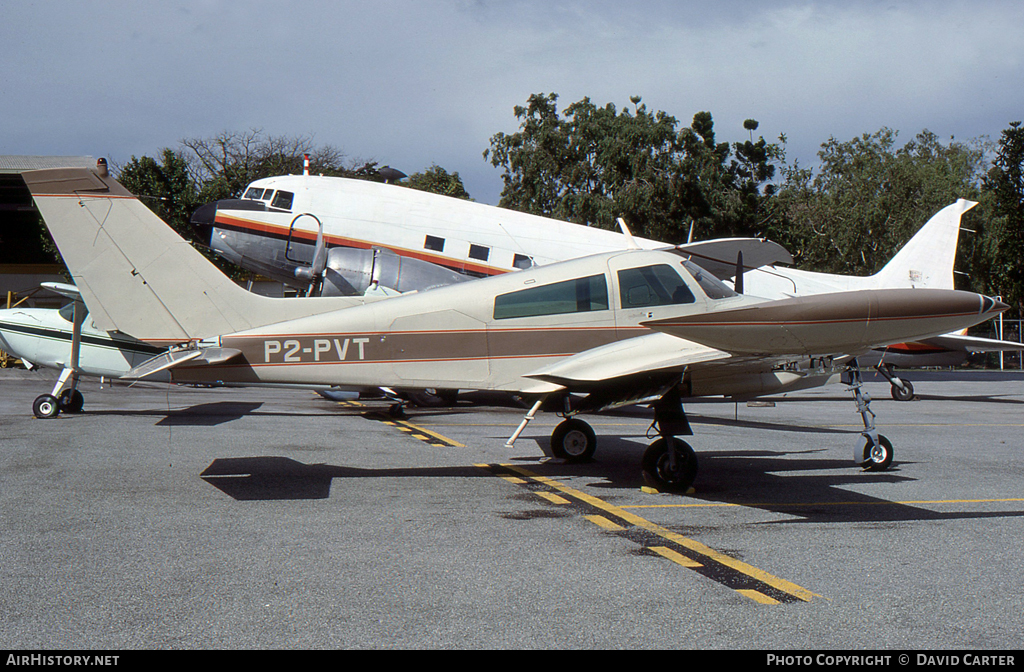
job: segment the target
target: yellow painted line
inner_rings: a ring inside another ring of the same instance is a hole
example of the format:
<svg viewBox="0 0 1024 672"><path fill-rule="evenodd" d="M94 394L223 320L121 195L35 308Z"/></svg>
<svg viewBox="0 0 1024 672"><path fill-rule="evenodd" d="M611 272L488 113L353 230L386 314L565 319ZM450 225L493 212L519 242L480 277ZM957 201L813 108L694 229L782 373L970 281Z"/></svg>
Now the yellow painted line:
<svg viewBox="0 0 1024 672"><path fill-rule="evenodd" d="M570 504L570 501L564 498L559 496L552 493L544 492L536 492L535 494L545 499L551 503L558 505L565 505Z"/></svg>
<svg viewBox="0 0 1024 672"><path fill-rule="evenodd" d="M928 505L953 504L1006 503L1015 503L1024 502L1024 498L1002 498L998 499L967 499L933 500L877 501L806 502L783 503L773 502L749 503L711 502L640 505L625 505L621 508L639 509L648 508L707 508L752 507L793 508L808 507L831 506L867 506L890 505Z"/></svg>
<svg viewBox="0 0 1024 672"><path fill-rule="evenodd" d="M650 550L676 563L689 568L698 568L704 566L690 558L664 546L650 547Z"/></svg>
<svg viewBox="0 0 1024 672"><path fill-rule="evenodd" d="M466 447L465 445L452 439L414 424L403 421L400 421L400 424L411 428L415 431L425 434L452 447Z"/></svg>
<svg viewBox="0 0 1024 672"><path fill-rule="evenodd" d="M737 592L761 604L780 604L780 602L755 590L749 589L738 589Z"/></svg>
<svg viewBox="0 0 1024 672"><path fill-rule="evenodd" d="M510 483L518 485L523 485L527 484L527 481L516 477L505 476L501 476L502 479Z"/></svg>
<svg viewBox="0 0 1024 672"><path fill-rule="evenodd" d="M764 571L715 550L697 541L680 535L618 507L569 487L553 479L537 475L515 465L501 465L520 474L529 479L565 493L638 527L752 578L804 601L820 596L798 585L770 574Z"/></svg>
<svg viewBox="0 0 1024 672"><path fill-rule="evenodd" d="M591 522L606 530L613 531L620 531L624 529L623 527L604 517L599 515L586 515L585 518Z"/></svg>

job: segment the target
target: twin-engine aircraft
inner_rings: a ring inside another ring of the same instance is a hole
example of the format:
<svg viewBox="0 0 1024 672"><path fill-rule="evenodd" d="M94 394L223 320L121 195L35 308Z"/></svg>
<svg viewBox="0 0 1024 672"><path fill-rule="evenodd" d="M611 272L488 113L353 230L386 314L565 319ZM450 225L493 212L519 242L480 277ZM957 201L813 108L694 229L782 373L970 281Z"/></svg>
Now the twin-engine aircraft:
<svg viewBox="0 0 1024 672"><path fill-rule="evenodd" d="M626 240L618 233L386 184L305 174L264 178L251 183L240 198L207 203L193 214L192 223L207 230L212 250L240 266L303 289L310 285L308 271L321 248L327 251L317 289L323 295L353 295L371 291L423 289L458 282L468 276L488 276L626 247ZM772 243L741 238L690 243L684 247L693 260L728 283L735 282L738 256L742 255L743 292L772 299L863 289L910 287L953 289L953 271L962 215L976 204L962 199L935 214L883 269L869 278L803 271L779 265L793 263L787 251ZM955 366L964 363L971 352L1023 349L1020 343L952 334L917 343L897 344L860 358L861 365L873 365L890 382L893 399L908 400L915 396L911 381L894 373L894 367ZM631 237L631 244L645 249L662 248L664 243Z"/></svg>
<svg viewBox="0 0 1024 672"><path fill-rule="evenodd" d="M83 168L28 172L22 175L98 328L170 350L132 369L125 378L136 379L167 372L173 382L256 385L265 384L328 385L358 388L452 388L508 391L536 401L509 441L514 441L545 400L559 403L566 418L550 437L555 456L580 460L594 455L596 436L577 414L637 402L651 403L659 436L642 459L645 480L661 489L686 491L697 473L697 460L692 448L677 436L692 434L681 401L684 396L763 393L812 387L837 378L847 365L865 424L866 443L855 458L866 469L885 469L892 463L893 445L874 428L852 356L891 343L943 334L985 321L1008 307L999 301L969 292L928 289L863 290L771 301L737 293L675 248L618 250L380 300L368 296L276 299L254 295L231 282L110 176Z"/></svg>

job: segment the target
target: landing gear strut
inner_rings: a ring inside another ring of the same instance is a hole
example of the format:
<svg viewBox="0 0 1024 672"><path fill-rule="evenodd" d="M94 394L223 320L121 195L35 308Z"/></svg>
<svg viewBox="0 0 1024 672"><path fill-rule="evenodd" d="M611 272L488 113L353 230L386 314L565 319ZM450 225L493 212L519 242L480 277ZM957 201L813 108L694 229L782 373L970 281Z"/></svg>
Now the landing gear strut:
<svg viewBox="0 0 1024 672"><path fill-rule="evenodd" d="M862 468L867 471L884 471L891 466L895 454L891 442L885 437L878 433L874 423L875 414L870 410L870 397L867 392L863 390L860 369L856 359L852 359L847 368L849 390L853 392L858 409L864 424L864 429L861 433L867 440L862 452L855 453L855 459Z"/></svg>
<svg viewBox="0 0 1024 672"><path fill-rule="evenodd" d="M655 422L660 437L645 451L642 461L643 476L648 485L658 490L685 493L696 478L698 467L698 461L695 453L690 445L676 437L680 435L693 435L683 408L678 386L674 386L653 406L655 413Z"/></svg>
<svg viewBox="0 0 1024 672"><path fill-rule="evenodd" d="M62 371L51 393L42 395L36 398L33 404L33 412L36 417L42 419L56 418L60 412L77 413L81 412L84 404L84 397L77 388L79 381L79 361L81 334L82 325L87 313L84 303L76 299L74 303L72 341L69 362Z"/></svg>
<svg viewBox="0 0 1024 672"><path fill-rule="evenodd" d="M892 398L898 401L911 401L914 397L914 387L910 381L897 376L894 372L894 367L892 364L880 363L874 368L890 382L891 386L891 394Z"/></svg>

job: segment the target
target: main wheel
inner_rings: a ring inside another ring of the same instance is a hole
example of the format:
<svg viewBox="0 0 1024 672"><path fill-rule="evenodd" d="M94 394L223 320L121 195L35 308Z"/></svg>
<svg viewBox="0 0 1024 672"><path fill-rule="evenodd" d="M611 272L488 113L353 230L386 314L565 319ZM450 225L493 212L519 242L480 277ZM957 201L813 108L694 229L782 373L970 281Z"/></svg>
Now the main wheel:
<svg viewBox="0 0 1024 672"><path fill-rule="evenodd" d="M62 391L59 397L60 409L61 412L77 413L81 412L84 404L84 398L81 392L76 389L71 391L71 389Z"/></svg>
<svg viewBox="0 0 1024 672"><path fill-rule="evenodd" d="M867 441L863 452L864 462L861 464L865 471L885 471L891 466L894 456L894 450L891 443L885 436L878 435L878 446L874 446L869 438Z"/></svg>
<svg viewBox="0 0 1024 672"><path fill-rule="evenodd" d="M661 491L681 492L685 493L694 482L698 469L698 461L695 453L690 445L680 439L672 437L677 454L674 467L671 462L667 442L663 437L654 441L645 452L642 460L643 476L648 485Z"/></svg>
<svg viewBox="0 0 1024 672"><path fill-rule="evenodd" d="M56 418L60 411L60 404L57 398L47 393L36 398L33 404L33 412L36 417L42 419Z"/></svg>
<svg viewBox="0 0 1024 672"><path fill-rule="evenodd" d="M902 387L893 383L891 386L891 394L892 398L898 401L911 401L914 397L914 389L912 383L906 380L902 380Z"/></svg>
<svg viewBox="0 0 1024 672"><path fill-rule="evenodd" d="M551 437L551 449L554 456L570 462L581 462L591 459L596 449L596 436L593 430L586 422L571 417L559 424L555 429Z"/></svg>

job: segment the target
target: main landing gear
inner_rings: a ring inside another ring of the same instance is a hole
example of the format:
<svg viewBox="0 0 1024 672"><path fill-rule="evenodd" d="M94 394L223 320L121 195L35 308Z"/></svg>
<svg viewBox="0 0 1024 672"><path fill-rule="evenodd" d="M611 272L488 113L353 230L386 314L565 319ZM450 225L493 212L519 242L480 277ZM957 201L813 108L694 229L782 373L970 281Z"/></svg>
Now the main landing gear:
<svg viewBox="0 0 1024 672"><path fill-rule="evenodd" d="M73 308L73 325L71 349L69 362L62 371L51 393L42 395L36 398L33 404L33 412L36 417L42 419L56 418L60 412L75 413L81 412L84 404L84 397L77 388L79 381L79 362L82 325L87 314L84 303L76 298Z"/></svg>
<svg viewBox="0 0 1024 672"><path fill-rule="evenodd" d="M686 493L690 488L698 474L698 458L690 445L678 437L693 435L684 410L678 385L674 385L652 405L655 417L654 422L658 436L645 451L642 460L642 475L648 485L662 492ZM874 424L874 414L870 409L870 397L864 389L857 360L853 358L847 366L844 380L853 394L864 424L862 435L866 443L856 449L855 462L866 471L884 471L892 465L894 454L892 443L878 432ZM557 426L551 436L551 451L554 456L570 463L582 462L593 458L597 445L596 435L589 425L575 416L578 411L570 409L569 398L565 396L563 414L566 419ZM545 399L536 401L504 446L510 448L540 409Z"/></svg>
<svg viewBox="0 0 1024 672"><path fill-rule="evenodd" d="M655 422L659 436L645 452L642 460L643 476L648 485L662 491L687 492L697 475L698 460L690 444L675 437L679 435L693 435L682 407L681 398L677 385L673 388L654 404ZM593 458L597 445L596 435L590 425L572 414L567 396L564 401L566 419L557 426L551 436L551 452L555 457L571 463L585 462ZM540 408L544 399L535 402L505 446L510 448Z"/></svg>
<svg viewBox="0 0 1024 672"><path fill-rule="evenodd" d="M84 404L84 398L81 392L77 389L78 381L78 375L73 369L64 368L51 393L42 395L36 398L33 404L33 412L36 417L42 419L56 418L61 412L70 413L78 413L82 411Z"/></svg>

